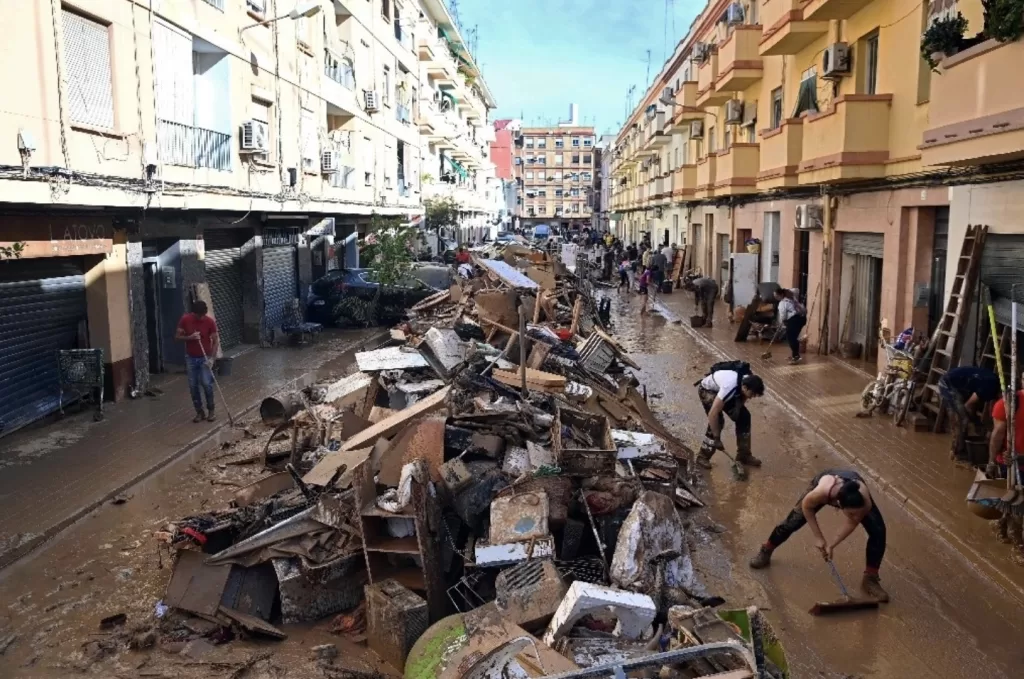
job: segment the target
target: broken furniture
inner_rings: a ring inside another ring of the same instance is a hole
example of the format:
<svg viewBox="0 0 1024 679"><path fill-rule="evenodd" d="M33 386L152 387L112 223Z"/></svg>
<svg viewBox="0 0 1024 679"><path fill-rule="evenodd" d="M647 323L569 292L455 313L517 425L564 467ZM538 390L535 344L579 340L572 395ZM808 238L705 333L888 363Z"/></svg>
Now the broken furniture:
<svg viewBox="0 0 1024 679"><path fill-rule="evenodd" d="M280 330L284 335L295 343L301 345L316 340L319 336L323 329L322 324L306 321L303 306L300 300L296 298L284 306L282 323Z"/></svg>
<svg viewBox="0 0 1024 679"><path fill-rule="evenodd" d="M611 428L607 418L580 411L558 407L555 414L552 447L554 451L556 465L566 474L572 476L587 476L614 475L617 451L611 435Z"/></svg>
<svg viewBox="0 0 1024 679"><path fill-rule="evenodd" d="M429 626L429 614L427 604L422 598L392 579L386 579L366 587L367 617L367 634L370 648L384 660L400 671L405 667L405 661L416 640L420 638Z"/></svg>

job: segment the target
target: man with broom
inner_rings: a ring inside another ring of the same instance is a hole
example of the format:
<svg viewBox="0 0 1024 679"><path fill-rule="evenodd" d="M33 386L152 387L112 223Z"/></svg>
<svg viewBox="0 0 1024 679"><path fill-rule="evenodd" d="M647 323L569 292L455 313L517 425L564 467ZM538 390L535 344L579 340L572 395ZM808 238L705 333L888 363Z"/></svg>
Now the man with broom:
<svg viewBox="0 0 1024 679"><path fill-rule="evenodd" d="M889 595L880 585L879 570L886 548L886 526L881 514L860 474L850 470L825 470L814 477L808 489L792 511L772 532L767 541L749 563L750 567L756 569L766 568L770 565L773 552L793 534L805 525L809 525L815 537L815 544L827 562L831 561L835 547L842 543L861 524L868 536L866 551L866 566L861 585L862 590L870 597L880 602L889 602ZM831 542L825 539L816 518L817 512L827 505L842 512L846 522Z"/></svg>

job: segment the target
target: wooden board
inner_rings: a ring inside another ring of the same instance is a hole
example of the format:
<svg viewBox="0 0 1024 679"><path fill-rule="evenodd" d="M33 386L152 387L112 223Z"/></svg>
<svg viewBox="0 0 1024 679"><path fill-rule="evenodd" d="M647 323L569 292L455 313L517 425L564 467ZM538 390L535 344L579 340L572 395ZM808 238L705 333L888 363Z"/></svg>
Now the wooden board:
<svg viewBox="0 0 1024 679"><path fill-rule="evenodd" d="M343 444L340 450L353 450L372 445L379 437L390 437L406 424L417 417L425 415L442 407L451 387L447 386L436 392L418 401L412 405L390 416L357 434Z"/></svg>
<svg viewBox="0 0 1024 679"><path fill-rule="evenodd" d="M351 483L355 468L369 457L372 450L371 446L357 450L330 452L323 458L303 477L303 481L310 485L325 486L343 464L347 467L335 485L340 489L347 488Z"/></svg>
<svg viewBox="0 0 1024 679"><path fill-rule="evenodd" d="M527 367L526 372L527 387L531 389L555 392L564 392L566 381L565 377ZM495 369L493 373L494 379L504 384L515 387L522 387L522 376L518 370L514 371L499 370Z"/></svg>

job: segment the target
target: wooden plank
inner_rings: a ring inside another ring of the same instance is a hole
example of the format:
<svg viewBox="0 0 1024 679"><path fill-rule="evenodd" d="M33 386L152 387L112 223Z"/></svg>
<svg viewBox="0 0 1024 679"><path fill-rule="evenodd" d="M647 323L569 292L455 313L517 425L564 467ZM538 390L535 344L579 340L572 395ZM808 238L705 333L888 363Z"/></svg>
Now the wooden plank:
<svg viewBox="0 0 1024 679"><path fill-rule="evenodd" d="M334 487L341 489L347 488L351 483L356 468L369 457L373 448L367 447L357 450L341 451L329 453L323 458L303 477L303 481L310 485L323 486L327 484L341 466L347 467Z"/></svg>
<svg viewBox="0 0 1024 679"><path fill-rule="evenodd" d="M580 317L582 310L582 297L578 296L573 306L572 317L570 328L570 333L573 337L578 333Z"/></svg>
<svg viewBox="0 0 1024 679"><path fill-rule="evenodd" d="M427 414L442 407L451 387L447 386L436 392L418 401L412 405L377 423L352 437L342 445L341 450L354 450L371 445L380 437L389 437L393 435L402 427L413 419Z"/></svg>

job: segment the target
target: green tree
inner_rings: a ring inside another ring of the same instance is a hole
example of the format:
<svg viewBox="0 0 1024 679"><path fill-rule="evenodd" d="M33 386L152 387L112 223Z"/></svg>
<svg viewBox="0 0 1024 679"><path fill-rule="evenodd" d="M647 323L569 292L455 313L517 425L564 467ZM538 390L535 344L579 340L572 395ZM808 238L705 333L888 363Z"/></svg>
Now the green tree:
<svg viewBox="0 0 1024 679"><path fill-rule="evenodd" d="M361 264L372 270L372 280L378 284L372 299L367 301L352 295L343 295L333 311L336 322L340 324L375 325L383 321L401 317L404 312L404 295L400 289L409 279L413 263L411 246L418 234L414 227L402 226L400 218L383 216L374 213L366 237L359 243Z"/></svg>
<svg viewBox="0 0 1024 679"><path fill-rule="evenodd" d="M25 244L22 242L14 242L7 245L0 245L0 260L13 259L20 259L24 250Z"/></svg>
<svg viewBox="0 0 1024 679"><path fill-rule="evenodd" d="M459 221L459 216L462 211L461 206L454 198L447 197L424 200L425 214L428 227L436 230L444 227L457 226Z"/></svg>

